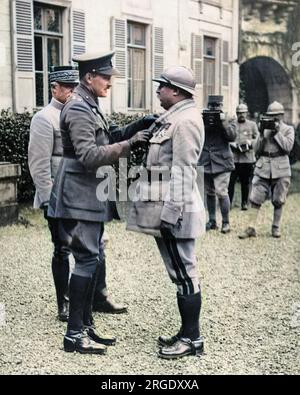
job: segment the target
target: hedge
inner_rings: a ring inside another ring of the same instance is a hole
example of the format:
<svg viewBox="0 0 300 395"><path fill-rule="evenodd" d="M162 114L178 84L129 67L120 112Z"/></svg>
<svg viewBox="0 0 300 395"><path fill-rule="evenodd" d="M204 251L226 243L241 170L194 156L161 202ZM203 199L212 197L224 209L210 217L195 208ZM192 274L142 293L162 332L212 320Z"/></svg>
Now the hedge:
<svg viewBox="0 0 300 395"><path fill-rule="evenodd" d="M33 114L28 112L22 113L14 113L10 110L2 110L0 114L0 161L20 164L22 170L22 174L18 184L18 202L27 202L33 199L35 190L28 166L28 144L29 140L30 124ZM130 115L119 113L113 113L110 117L110 122L121 126L129 123L141 117L144 114L138 114ZM140 150L131 155L129 166L140 162L144 152Z"/></svg>
<svg viewBox="0 0 300 395"><path fill-rule="evenodd" d="M28 146L30 125L31 119L33 115L28 112L22 113L13 113L9 110L2 110L0 114L0 162L9 162L21 165L22 174L18 184L18 202L24 202L33 198L35 189L29 172L27 160L28 160Z"/></svg>

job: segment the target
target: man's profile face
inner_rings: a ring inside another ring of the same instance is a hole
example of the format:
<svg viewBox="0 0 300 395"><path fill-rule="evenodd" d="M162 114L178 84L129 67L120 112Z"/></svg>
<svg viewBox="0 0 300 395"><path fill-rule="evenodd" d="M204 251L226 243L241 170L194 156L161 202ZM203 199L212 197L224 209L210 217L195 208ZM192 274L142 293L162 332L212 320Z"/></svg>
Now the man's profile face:
<svg viewBox="0 0 300 395"><path fill-rule="evenodd" d="M107 97L109 89L111 88L112 84L112 76L108 75L100 74L94 74L91 79L91 83L90 85L94 93L97 97Z"/></svg>
<svg viewBox="0 0 300 395"><path fill-rule="evenodd" d="M53 82L55 83L51 83L51 89L52 97L56 99L58 101L64 104L72 93L76 86L71 84L72 85L57 83L59 82Z"/></svg>
<svg viewBox="0 0 300 395"><path fill-rule="evenodd" d="M157 96L160 101L161 106L166 110L173 106L174 102L174 89L166 84L162 83L160 83L160 84L156 91L157 95Z"/></svg>

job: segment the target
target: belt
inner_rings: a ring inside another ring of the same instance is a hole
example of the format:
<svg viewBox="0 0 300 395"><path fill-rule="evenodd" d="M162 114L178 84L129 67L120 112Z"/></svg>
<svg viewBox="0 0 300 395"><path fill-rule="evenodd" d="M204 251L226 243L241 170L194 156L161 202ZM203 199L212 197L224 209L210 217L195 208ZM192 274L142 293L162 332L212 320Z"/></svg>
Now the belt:
<svg viewBox="0 0 300 395"><path fill-rule="evenodd" d="M279 151L277 152L264 152L266 151L262 152L260 156L268 157L270 158L274 158L279 157L284 155L283 153Z"/></svg>
<svg viewBox="0 0 300 395"><path fill-rule="evenodd" d="M72 159L76 159L76 157L75 153L73 149L64 148L63 151L63 157Z"/></svg>

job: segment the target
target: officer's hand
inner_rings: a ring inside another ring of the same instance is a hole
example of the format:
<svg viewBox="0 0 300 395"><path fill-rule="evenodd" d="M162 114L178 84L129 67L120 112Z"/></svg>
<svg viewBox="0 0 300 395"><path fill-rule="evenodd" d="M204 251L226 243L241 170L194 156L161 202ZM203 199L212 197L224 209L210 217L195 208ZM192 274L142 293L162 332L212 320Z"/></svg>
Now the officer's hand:
<svg viewBox="0 0 300 395"><path fill-rule="evenodd" d="M135 135L128 140L129 143L131 148L135 148L145 144L149 141L151 137L151 133L147 130L144 130L137 132Z"/></svg>
<svg viewBox="0 0 300 395"><path fill-rule="evenodd" d="M148 128L157 120L158 116L157 114L151 114L146 116L143 118L144 126L142 126L146 129Z"/></svg>
<svg viewBox="0 0 300 395"><path fill-rule="evenodd" d="M273 136L277 134L279 132L280 128L280 123L279 122L275 122L275 130L272 131Z"/></svg>
<svg viewBox="0 0 300 395"><path fill-rule="evenodd" d="M172 224L162 220L161 222L160 229L161 233L166 235L170 234L174 236L175 232L175 225Z"/></svg>

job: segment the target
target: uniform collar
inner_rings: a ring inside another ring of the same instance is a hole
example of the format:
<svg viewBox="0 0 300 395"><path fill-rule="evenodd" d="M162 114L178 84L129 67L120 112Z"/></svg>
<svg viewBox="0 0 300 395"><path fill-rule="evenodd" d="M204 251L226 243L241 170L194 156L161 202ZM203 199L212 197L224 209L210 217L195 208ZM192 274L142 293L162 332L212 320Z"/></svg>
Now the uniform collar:
<svg viewBox="0 0 300 395"><path fill-rule="evenodd" d="M93 95L88 89L86 86L81 83L76 87L75 92L81 96L90 106L99 108L98 107L98 98Z"/></svg>
<svg viewBox="0 0 300 395"><path fill-rule="evenodd" d="M175 104L168 110L159 117L156 122L159 122L164 123L162 122L169 120L167 119L175 113L180 112L189 108L194 107L195 107L195 103L194 99L185 99Z"/></svg>
<svg viewBox="0 0 300 395"><path fill-rule="evenodd" d="M61 111L64 105L64 104L60 102L54 98L52 98L50 104L52 106L58 110L60 110Z"/></svg>
<svg viewBox="0 0 300 395"><path fill-rule="evenodd" d="M94 113L98 113L101 117L104 125L107 130L109 129L109 126L105 116L102 112L99 106L98 99L98 98L93 95L92 94L87 88L86 86L81 83L80 83L75 90L75 92L79 95L91 106Z"/></svg>

